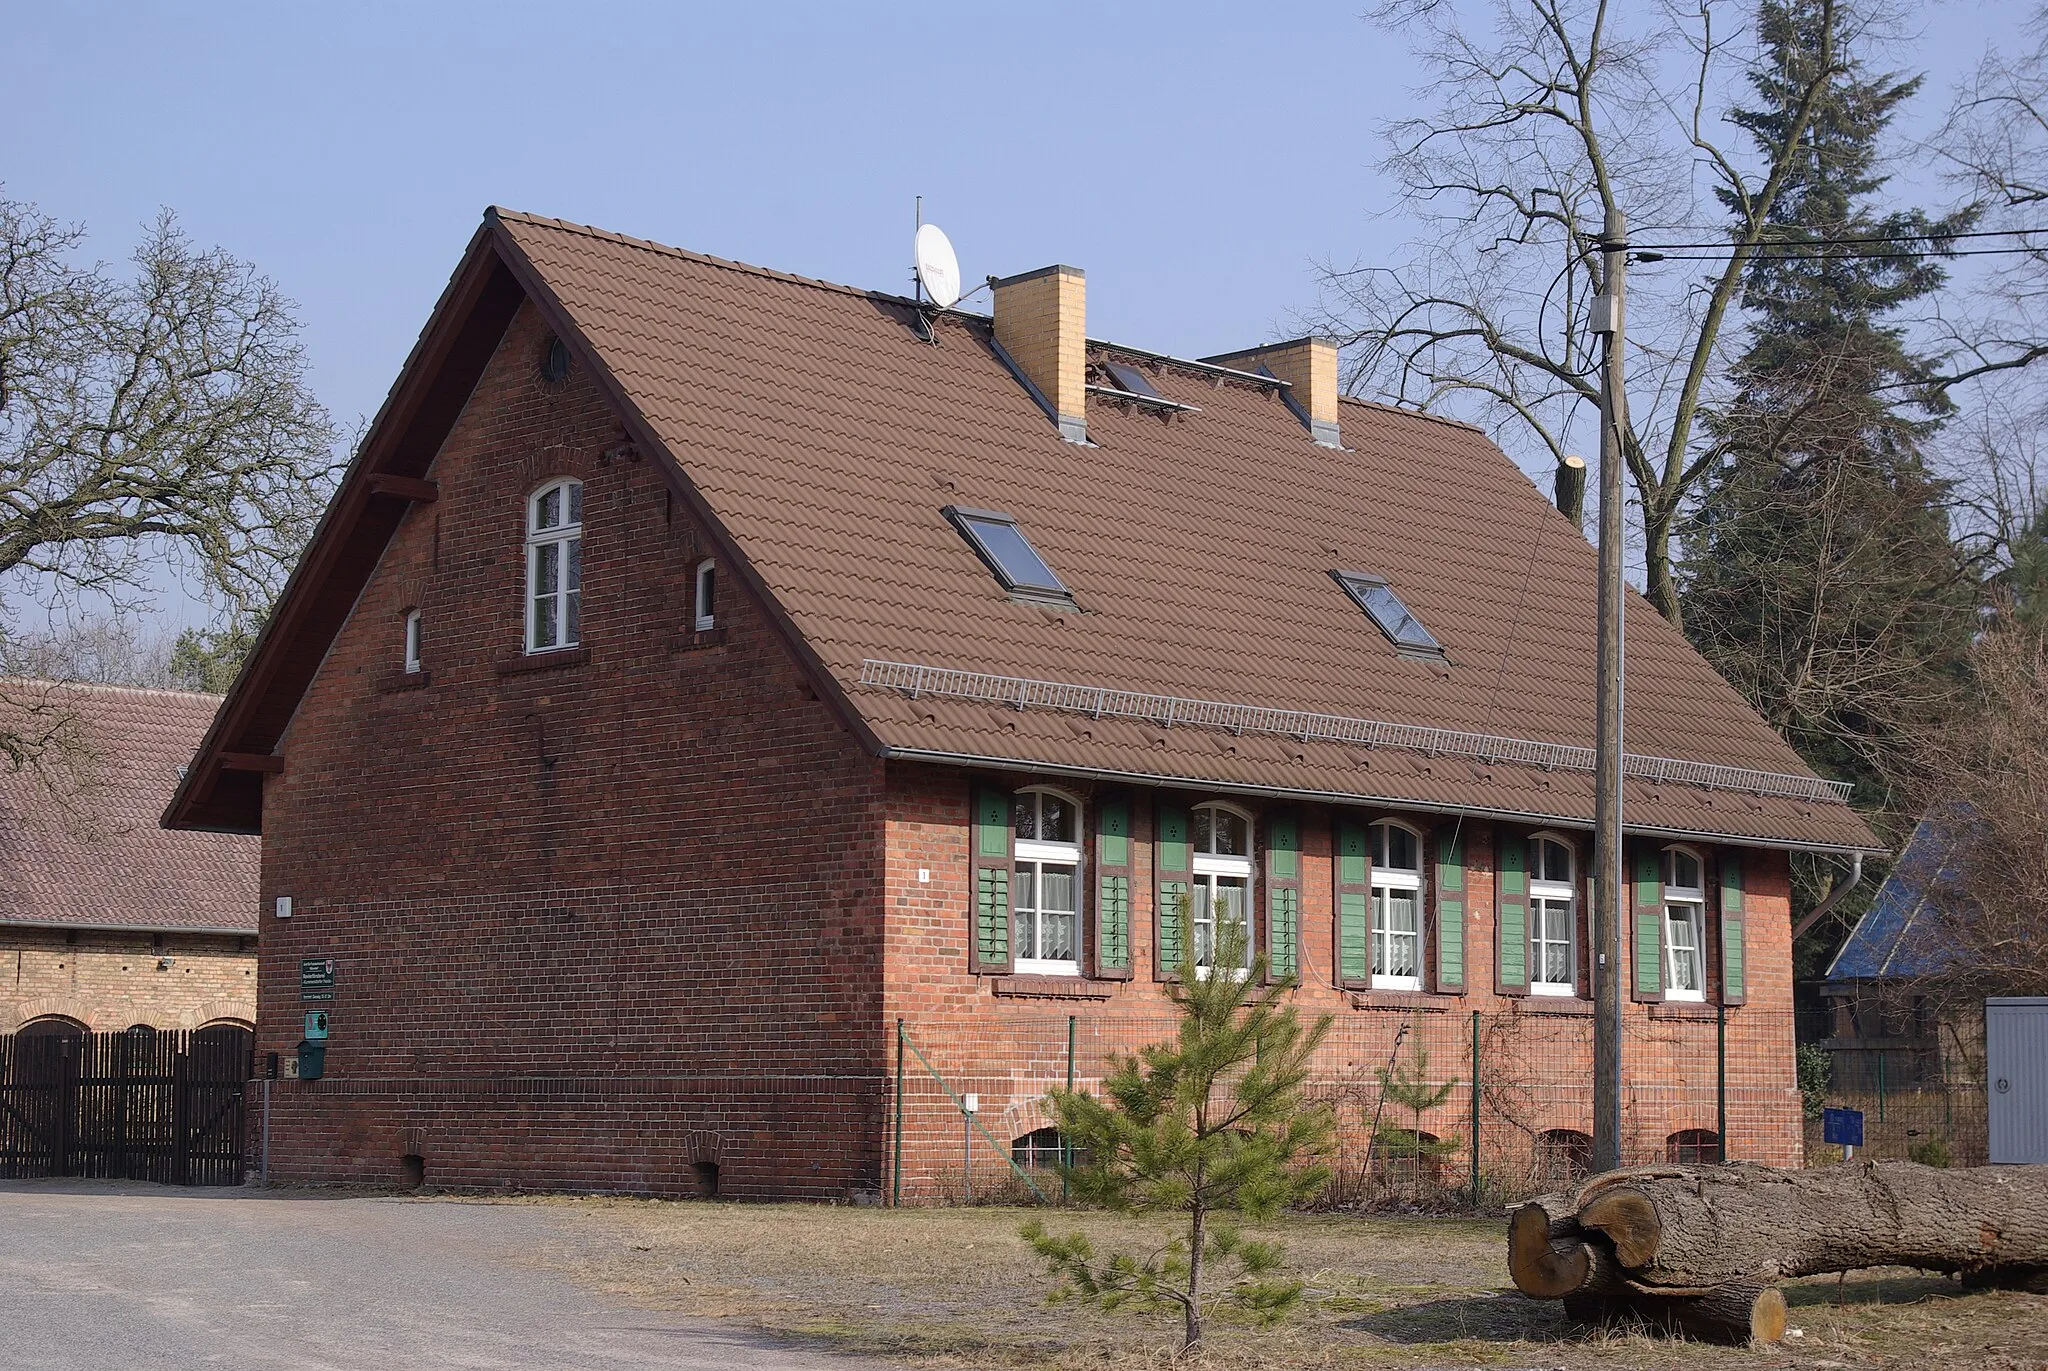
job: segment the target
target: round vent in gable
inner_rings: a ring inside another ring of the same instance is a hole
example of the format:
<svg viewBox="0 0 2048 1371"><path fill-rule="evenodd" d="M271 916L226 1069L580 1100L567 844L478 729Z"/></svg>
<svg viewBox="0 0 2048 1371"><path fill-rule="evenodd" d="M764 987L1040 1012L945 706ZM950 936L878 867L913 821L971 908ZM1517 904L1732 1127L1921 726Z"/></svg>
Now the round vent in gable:
<svg viewBox="0 0 2048 1371"><path fill-rule="evenodd" d="M571 367L571 358L566 343L557 335L551 333L547 336L542 352L540 371L543 379L550 383L558 383L566 379Z"/></svg>

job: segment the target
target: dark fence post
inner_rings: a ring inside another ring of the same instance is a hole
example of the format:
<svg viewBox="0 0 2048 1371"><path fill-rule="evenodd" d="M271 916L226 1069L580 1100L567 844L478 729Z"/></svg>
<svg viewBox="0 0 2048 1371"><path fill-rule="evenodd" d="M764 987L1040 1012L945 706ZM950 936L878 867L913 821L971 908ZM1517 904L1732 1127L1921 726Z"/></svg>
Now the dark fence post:
<svg viewBox="0 0 2048 1371"><path fill-rule="evenodd" d="M1075 1086L1075 1057L1077 1016L1070 1014L1067 1021L1067 1052L1065 1086L1070 1096ZM1070 1184L1066 1170L1072 1166L1072 1148L1065 1134L1062 1130L1059 1136L1063 1170L1061 1179L1062 1203L1067 1203L1070 1198Z"/></svg>
<svg viewBox="0 0 2048 1371"><path fill-rule="evenodd" d="M181 1051L175 1056L172 1073L172 1170L173 1184L190 1185L191 1124L189 1052Z"/></svg>
<svg viewBox="0 0 2048 1371"><path fill-rule="evenodd" d="M1480 1159L1481 1117L1480 1051L1481 1021L1480 1011L1474 1009L1471 1016L1471 1105L1470 1181L1473 1205L1476 1213L1480 1211L1482 1205Z"/></svg>
<svg viewBox="0 0 2048 1371"><path fill-rule="evenodd" d="M1717 1160L1724 1165L1728 1159L1727 1131L1726 1046L1726 1003L1717 1006Z"/></svg>
<svg viewBox="0 0 2048 1371"><path fill-rule="evenodd" d="M891 1198L891 1207L900 1207L901 1183L903 1170L905 1031L903 1019L899 1016L896 1022L897 1033L895 1083L895 1115L893 1168ZM267 1145L266 1141L266 1163L267 1167Z"/></svg>

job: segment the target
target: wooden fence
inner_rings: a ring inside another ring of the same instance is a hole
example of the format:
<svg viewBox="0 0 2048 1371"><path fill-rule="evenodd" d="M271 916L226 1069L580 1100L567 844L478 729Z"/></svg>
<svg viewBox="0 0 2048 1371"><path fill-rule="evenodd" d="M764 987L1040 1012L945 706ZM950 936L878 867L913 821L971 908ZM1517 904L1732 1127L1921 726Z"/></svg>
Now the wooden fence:
<svg viewBox="0 0 2048 1371"><path fill-rule="evenodd" d="M251 1035L246 1030L226 1025L188 1032L136 1029L103 1035L72 1031L0 1036L0 1178L63 1176L139 1180L186 1185L235 1185L243 1180L244 1085L251 1074Z"/></svg>

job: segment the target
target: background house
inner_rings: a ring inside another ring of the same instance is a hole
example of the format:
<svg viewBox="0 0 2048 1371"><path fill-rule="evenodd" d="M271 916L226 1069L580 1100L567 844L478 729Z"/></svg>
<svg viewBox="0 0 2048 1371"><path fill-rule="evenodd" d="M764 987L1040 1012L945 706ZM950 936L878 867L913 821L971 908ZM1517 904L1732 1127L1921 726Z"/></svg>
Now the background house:
<svg viewBox="0 0 2048 1371"><path fill-rule="evenodd" d="M1309 339L1193 362L1087 338L1083 273L1055 266L995 283L992 317L952 312L498 210L486 218L164 821L264 836L260 1050L292 1051L311 1007L331 1014L324 1078L285 1083L273 1099L273 1176L827 1197L958 1194L962 1136L1001 1157L1045 1153L1043 1091L1164 1033L1184 949L1212 962L1218 925L1240 919L1311 1010L1340 1016L1316 1082L1362 1139L1379 1068L1421 1048L1467 1088L1416 1130L1477 1142L1482 1170L1521 1176L1582 1165L1591 1109L1587 864L1592 813L1593 556L1580 534L1473 428L1340 398L1334 349ZM1630 605L1627 1143L1632 1158L1707 1156L1725 1125L1740 1157L1797 1161L1786 852L1873 850L1870 832L1661 618Z"/></svg>
<svg viewBox="0 0 2048 1371"><path fill-rule="evenodd" d="M202 1028L216 1023L252 1027L255 1019L256 894L261 844L237 835L165 830L156 821L203 736L221 697L183 692L0 679L0 711L24 732L53 739L35 765L0 773L0 1034Z"/></svg>

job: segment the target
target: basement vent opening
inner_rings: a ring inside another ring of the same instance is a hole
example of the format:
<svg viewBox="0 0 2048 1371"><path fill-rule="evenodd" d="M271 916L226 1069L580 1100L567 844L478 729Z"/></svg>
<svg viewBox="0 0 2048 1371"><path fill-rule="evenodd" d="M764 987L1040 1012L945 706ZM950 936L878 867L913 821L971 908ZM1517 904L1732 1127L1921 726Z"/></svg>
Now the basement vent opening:
<svg viewBox="0 0 2048 1371"><path fill-rule="evenodd" d="M1386 636L1402 655L1442 661L1446 655L1442 646L1409 609L1384 578L1368 573L1338 570L1330 572L1333 578Z"/></svg>
<svg viewBox="0 0 2048 1371"><path fill-rule="evenodd" d="M1073 595L1033 547L1012 516L1000 512L948 505L941 510L1008 591L1018 598L1054 602L1071 608Z"/></svg>
<svg viewBox="0 0 2048 1371"><path fill-rule="evenodd" d="M719 1193L719 1164L712 1161L698 1161L691 1164L697 1187L697 1193L700 1198L711 1199L717 1198Z"/></svg>

